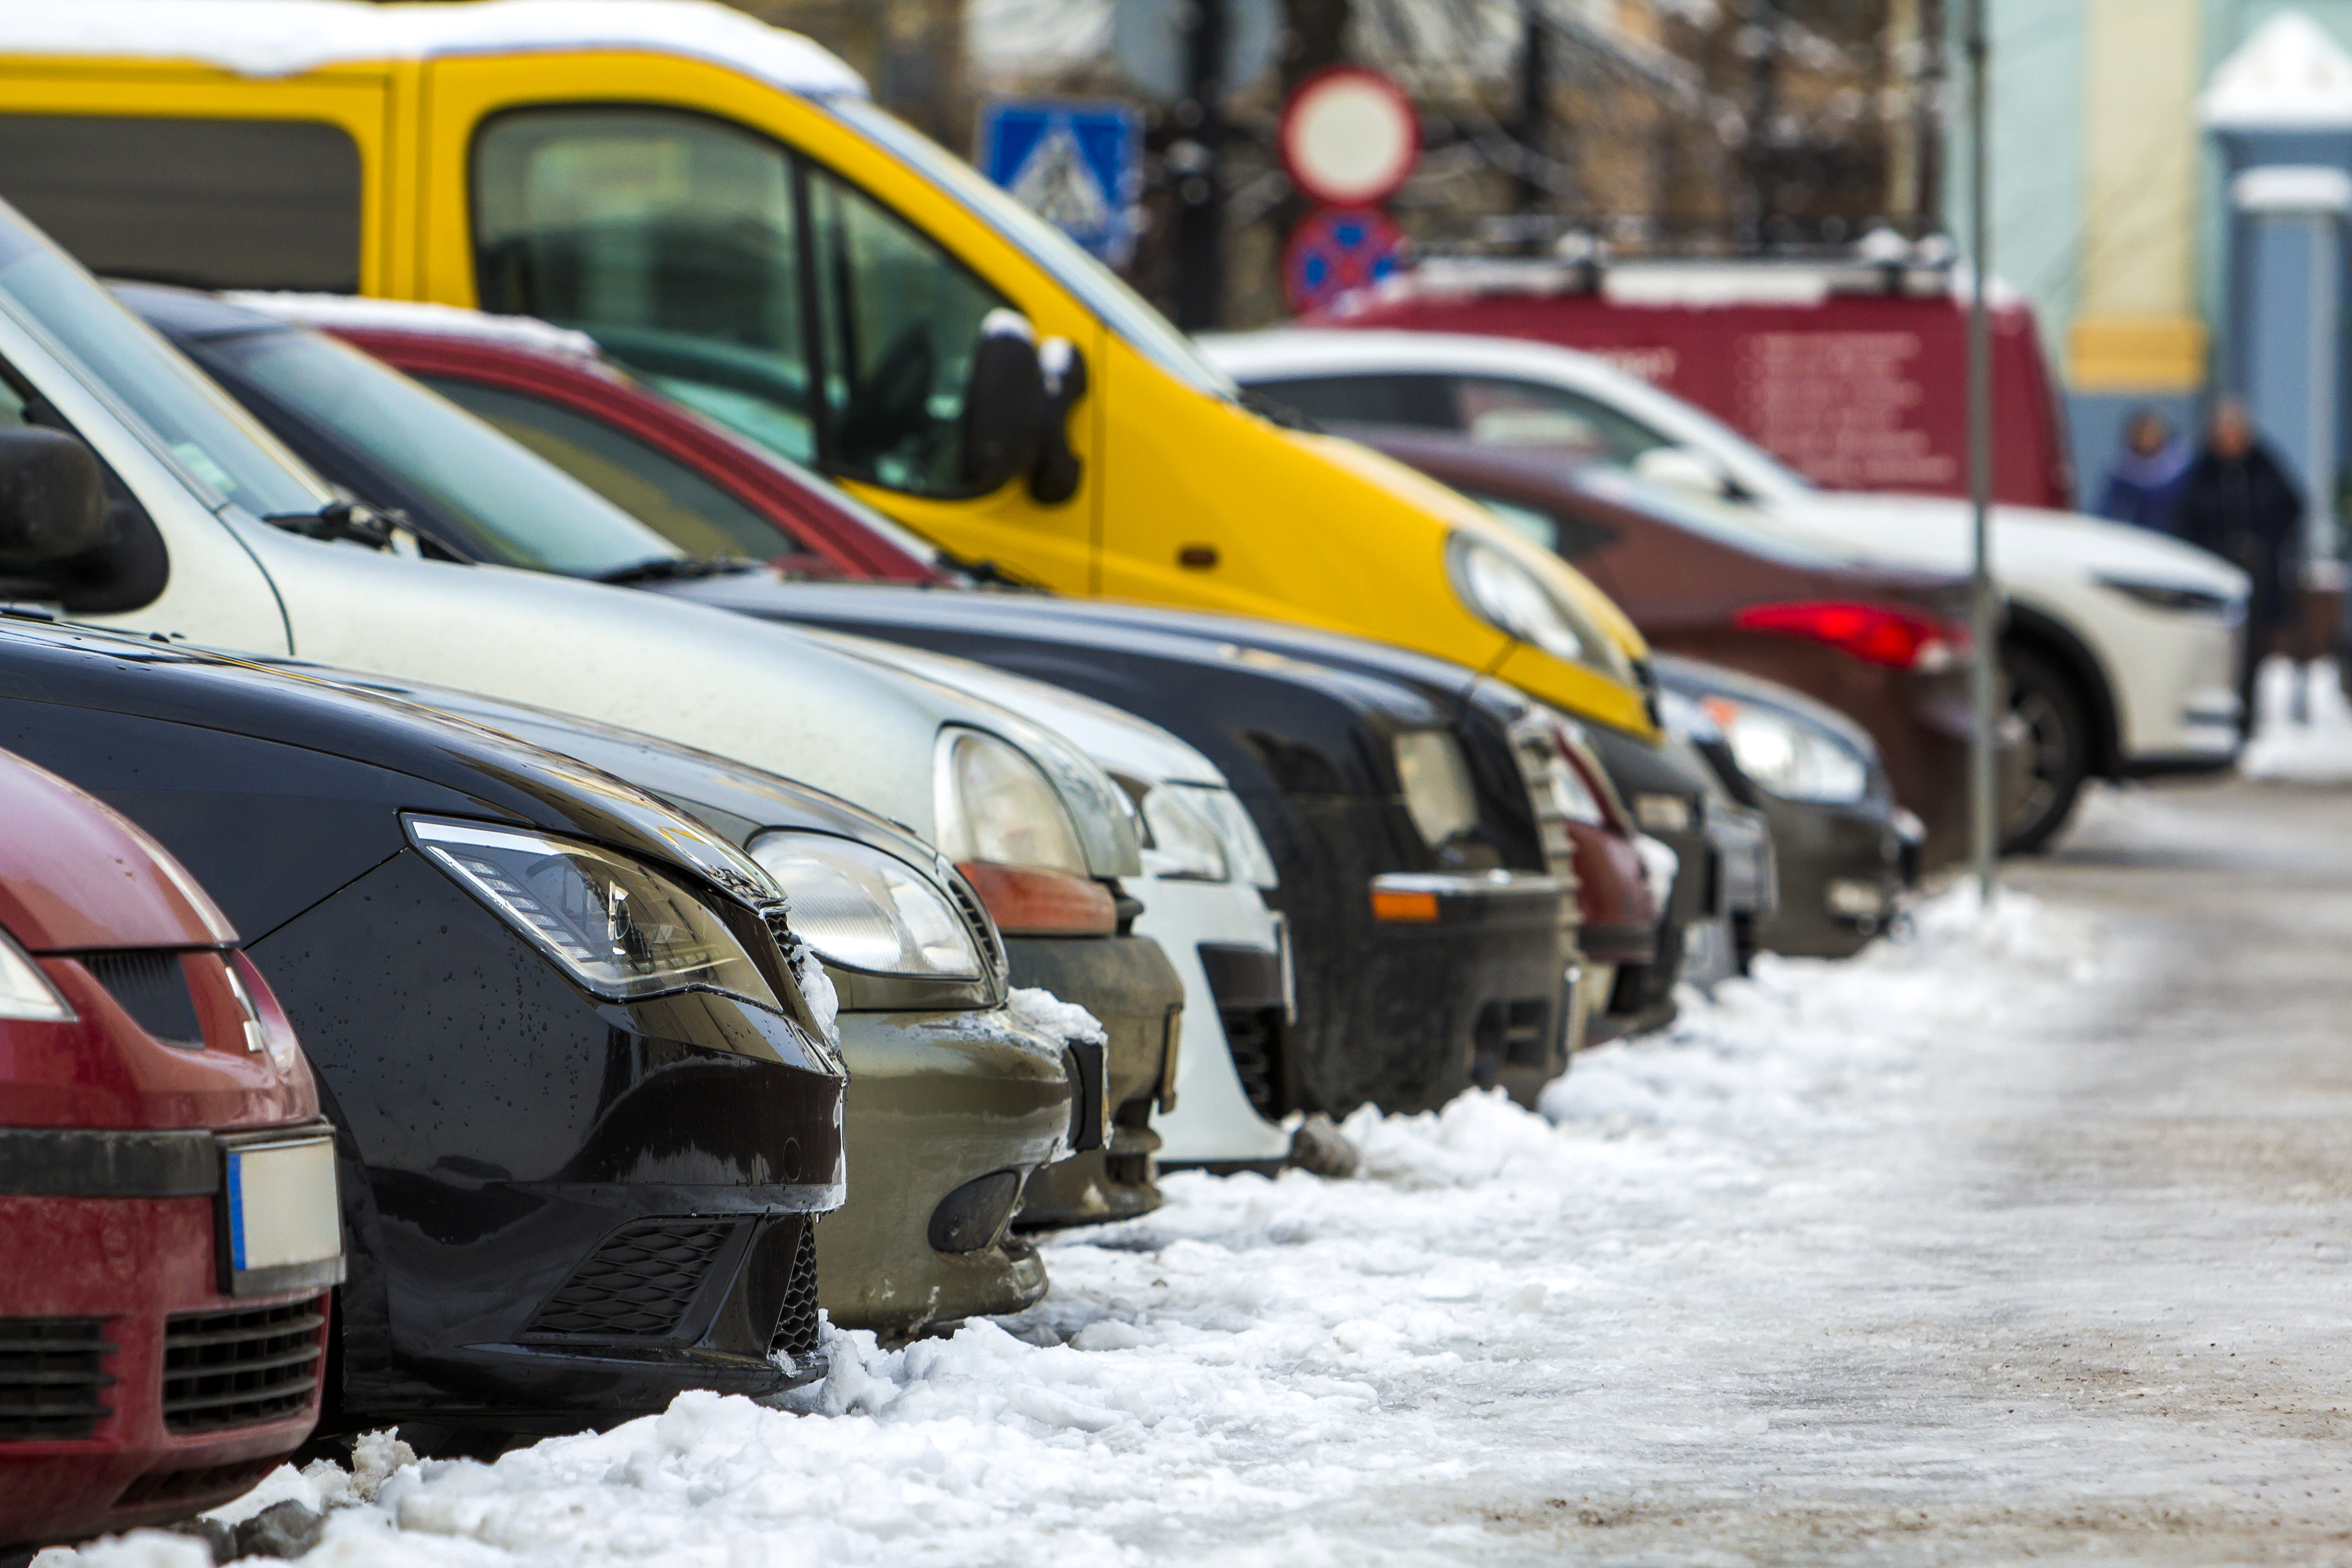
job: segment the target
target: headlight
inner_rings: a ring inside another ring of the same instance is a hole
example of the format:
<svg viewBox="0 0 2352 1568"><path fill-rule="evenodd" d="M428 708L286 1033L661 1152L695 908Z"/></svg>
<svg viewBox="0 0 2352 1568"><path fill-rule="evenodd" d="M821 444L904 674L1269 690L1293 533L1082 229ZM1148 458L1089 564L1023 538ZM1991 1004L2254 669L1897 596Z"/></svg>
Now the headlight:
<svg viewBox="0 0 2352 1568"><path fill-rule="evenodd" d="M1466 533L1455 533L1448 540L1447 564L1456 593L1474 614L1504 633L1565 659L1600 668L1618 679L1631 681L1633 675L1621 649L1584 618L1583 614L1547 584L1530 568L1493 543Z"/></svg>
<svg viewBox="0 0 2352 1568"><path fill-rule="evenodd" d="M715 989L782 1013L783 1008L759 967L720 918L688 889L646 866L595 846L527 831L412 817L404 820L411 840L484 904L500 915L589 992L620 1000L691 988Z"/></svg>
<svg viewBox="0 0 2352 1568"><path fill-rule="evenodd" d="M1723 731L1732 754L1744 773L1759 786L1784 799L1848 804L1864 798L1869 784L1869 762L1837 738L1778 710L1718 696L1706 699L1704 706Z"/></svg>
<svg viewBox="0 0 2352 1568"><path fill-rule="evenodd" d="M1140 811L1147 841L1140 855L1145 869L1157 878L1224 883L1230 877L1230 866L1218 829L1176 787L1164 784L1150 787L1141 799Z"/></svg>
<svg viewBox="0 0 2352 1568"><path fill-rule="evenodd" d="M30 958L4 932L0 932L0 1019L68 1022L77 1017L73 1010Z"/></svg>
<svg viewBox="0 0 2352 1568"><path fill-rule="evenodd" d="M2101 585L2150 608L2228 618L2240 609L2240 600L2209 589L2104 576L2097 579Z"/></svg>
<svg viewBox="0 0 2352 1568"><path fill-rule="evenodd" d="M1279 886L1278 875L1267 847L1244 805L1230 789L1212 785L1171 784L1157 787L1170 791L1212 825L1219 837L1231 875L1264 889Z"/></svg>
<svg viewBox="0 0 2352 1568"><path fill-rule="evenodd" d="M1477 823L1478 813L1474 783L1458 743L1449 731L1422 730L1399 733L1393 740L1394 755L1409 814L1424 840L1434 848Z"/></svg>
<svg viewBox="0 0 2352 1568"><path fill-rule="evenodd" d="M978 731L952 729L943 731L935 767L935 805L939 826L939 846L952 861L1045 868L1085 878L1089 870L1068 812L1041 770L1012 744Z"/></svg>
<svg viewBox="0 0 2352 1568"><path fill-rule="evenodd" d="M1699 702L1677 691L1661 689L1656 695L1660 717L1668 731L1679 738L1696 744L1714 742L1723 739L1720 726Z"/></svg>
<svg viewBox="0 0 2352 1568"><path fill-rule="evenodd" d="M784 888L790 900L790 927L826 960L847 968L873 973L951 979L977 979L983 966L967 927L942 889L910 866L881 851L849 839L814 834L774 832L752 840L750 854Z"/></svg>

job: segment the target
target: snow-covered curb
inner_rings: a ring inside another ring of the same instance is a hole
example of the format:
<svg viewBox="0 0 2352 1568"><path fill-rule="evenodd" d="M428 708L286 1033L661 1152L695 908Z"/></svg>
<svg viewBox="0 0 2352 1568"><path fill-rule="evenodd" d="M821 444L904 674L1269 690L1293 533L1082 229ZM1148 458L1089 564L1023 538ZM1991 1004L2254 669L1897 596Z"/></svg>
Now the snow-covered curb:
<svg viewBox="0 0 2352 1568"><path fill-rule="evenodd" d="M1160 1213L1050 1243L1054 1293L1032 1312L887 1352L865 1334L835 1336L832 1374L785 1412L703 1394L609 1433L549 1440L487 1466L460 1460L401 1469L372 1501L337 1510L310 1561L336 1567L574 1568L622 1561L751 1568L814 1564L1294 1563L1460 1561L1496 1522L1443 1500L1492 1487L1562 1498L1614 1481L1631 1454L1710 1437L1746 1443L1770 1427L1743 1398L1741 1335L1791 1271L1823 1267L1848 1207L1871 1204L1885 1176L1839 1152L1849 1135L1915 1115L1924 1063L2058 1003L2098 962L2084 922L2012 894L1987 916L1963 893L1925 904L1909 938L1842 964L1771 960L1687 1009L1671 1035L1589 1052L1533 1115L1497 1095L1469 1095L1433 1115L1349 1119L1366 1162L1360 1179L1176 1176ZM137 1539L47 1561L45 1568L173 1568Z"/></svg>

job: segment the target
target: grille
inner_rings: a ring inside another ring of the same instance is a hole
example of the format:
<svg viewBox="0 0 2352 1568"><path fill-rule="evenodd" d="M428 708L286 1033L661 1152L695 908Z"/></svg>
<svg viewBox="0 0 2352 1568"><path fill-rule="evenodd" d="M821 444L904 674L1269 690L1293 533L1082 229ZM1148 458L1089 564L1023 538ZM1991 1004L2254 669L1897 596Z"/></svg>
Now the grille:
<svg viewBox="0 0 2352 1568"><path fill-rule="evenodd" d="M1525 720L1512 727L1512 748L1531 803L1547 870L1563 878L1573 874L1574 848L1568 820L1554 787L1555 771L1570 768L1547 722Z"/></svg>
<svg viewBox="0 0 2352 1568"><path fill-rule="evenodd" d="M1234 1068L1253 1108L1268 1121L1278 1121L1284 1112L1277 1079L1282 1016L1279 1008L1223 1009L1220 1016Z"/></svg>
<svg viewBox="0 0 2352 1568"><path fill-rule="evenodd" d="M152 1472L134 1479L112 1505L118 1509L152 1504L184 1503L206 1504L215 1498L224 1500L245 1493L283 1461L280 1455L216 1466Z"/></svg>
<svg viewBox="0 0 2352 1568"><path fill-rule="evenodd" d="M278 1307L174 1316L166 1324L163 1409L167 1432L184 1434L265 1423L306 1412L320 1380L325 1318L320 1298Z"/></svg>
<svg viewBox="0 0 2352 1568"><path fill-rule="evenodd" d="M672 1334L692 1304L713 1259L736 1227L736 1220L667 1218L635 1222L610 1235L543 1305L524 1332L532 1337L664 1338Z"/></svg>
<svg viewBox="0 0 2352 1568"><path fill-rule="evenodd" d="M796 1368L807 1368L819 1356L821 1346L817 1268L814 1220L803 1219L801 1224L788 1289L771 1341L770 1354L790 1357Z"/></svg>
<svg viewBox="0 0 2352 1568"><path fill-rule="evenodd" d="M977 947L982 952L992 984L1001 987L1009 976L1009 961L997 929L976 894L961 876L950 872L946 880Z"/></svg>
<svg viewBox="0 0 2352 1568"><path fill-rule="evenodd" d="M163 951L132 951L85 954L81 960L84 966L145 1032L161 1043L199 1050L205 1042L184 967L177 952Z"/></svg>
<svg viewBox="0 0 2352 1568"><path fill-rule="evenodd" d="M87 1439L94 1435L97 1423L113 1412L102 1400L102 1390L117 1382L105 1369L105 1360L119 1348L103 1339L101 1319L0 1319L0 1441Z"/></svg>

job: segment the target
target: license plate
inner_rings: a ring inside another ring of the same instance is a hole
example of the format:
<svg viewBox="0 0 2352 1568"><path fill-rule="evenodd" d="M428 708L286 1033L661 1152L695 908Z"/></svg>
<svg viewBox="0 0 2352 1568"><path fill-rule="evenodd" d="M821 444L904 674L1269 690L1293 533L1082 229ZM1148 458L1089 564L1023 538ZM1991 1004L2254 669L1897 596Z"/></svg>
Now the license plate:
<svg viewBox="0 0 2352 1568"><path fill-rule="evenodd" d="M231 1295L246 1295L340 1282L343 1275L341 1237L331 1134L284 1140L225 1143L227 1287Z"/></svg>

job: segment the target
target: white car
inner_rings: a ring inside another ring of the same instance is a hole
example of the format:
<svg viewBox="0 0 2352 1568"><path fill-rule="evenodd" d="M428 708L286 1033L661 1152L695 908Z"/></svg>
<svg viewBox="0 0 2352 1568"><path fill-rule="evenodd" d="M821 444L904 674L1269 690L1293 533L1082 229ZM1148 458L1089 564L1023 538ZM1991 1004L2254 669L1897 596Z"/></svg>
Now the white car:
<svg viewBox="0 0 2352 1568"><path fill-rule="evenodd" d="M1818 488L1708 414L1585 353L1506 338L1405 331L1290 329L1202 339L1207 355L1252 392L1327 425L1404 425L1450 429L1499 443L1555 442L1586 447L1642 474L1721 499L1728 515L1761 531L1877 563L1959 574L1971 570L1972 524L1968 503L1943 498L1832 491ZM2064 823L2084 779L2223 768L2233 763L2240 742L2236 678L2248 582L2233 565L2173 539L2080 514L2003 505L1994 509L1993 572L2010 608L2001 649L2014 709L2033 737L2035 788L2008 825L2012 847L2037 847Z"/></svg>

